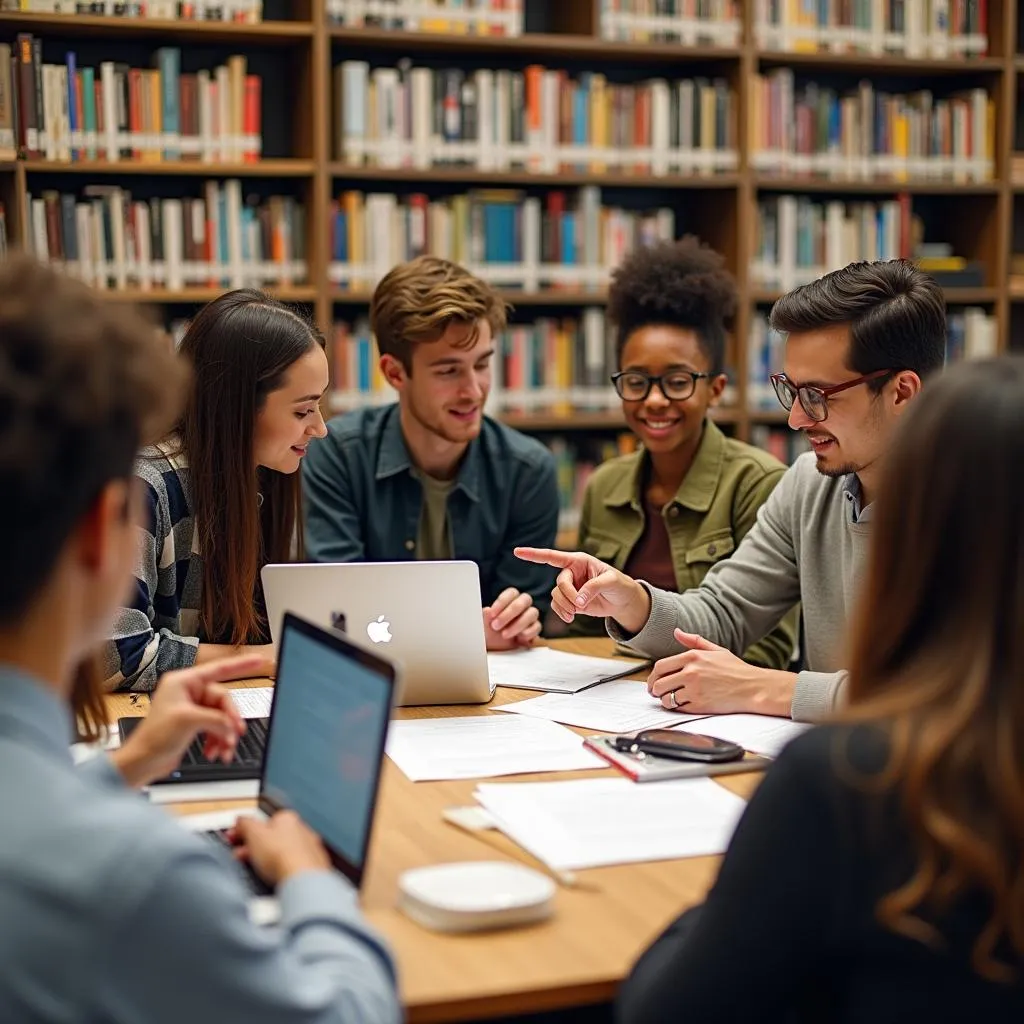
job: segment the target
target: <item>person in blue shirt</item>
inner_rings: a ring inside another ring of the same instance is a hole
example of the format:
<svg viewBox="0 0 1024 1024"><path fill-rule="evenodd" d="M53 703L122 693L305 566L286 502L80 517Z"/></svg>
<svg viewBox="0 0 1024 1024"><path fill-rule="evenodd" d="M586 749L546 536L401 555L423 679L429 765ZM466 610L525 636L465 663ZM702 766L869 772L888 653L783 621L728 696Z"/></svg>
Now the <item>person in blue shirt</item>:
<svg viewBox="0 0 1024 1024"><path fill-rule="evenodd" d="M490 286L453 262L427 255L393 268L377 285L369 316L379 350L381 374L397 394L397 404L358 410L329 421L327 438L310 449L303 467L307 556L319 562L471 559L479 567L487 648L494 651L531 644L541 631L541 615L548 610L554 574L547 566L524 563L512 554L516 545L553 546L558 526L559 498L554 457L543 444L484 416L499 335L505 325L506 306Z"/></svg>
<svg viewBox="0 0 1024 1024"><path fill-rule="evenodd" d="M236 853L277 889L282 914L276 928L259 928L249 918L246 884L229 851L185 829L135 790L170 771L197 734L204 734L207 756L230 759L244 726L220 680L253 673L262 660L258 654L201 664L163 676L143 725L113 754L100 753L76 767L69 746L75 733L96 740L107 730L97 653L131 585L144 492L132 475L138 447L159 437L178 414L187 376L179 358L146 318L25 257L11 256L0 265L0 656L0 1006L4 1024L179 1024L183 1021L244 1021L248 1024L393 1024L401 1020L392 955L362 919L352 885L332 868L319 838L290 811L264 822L243 818L236 827Z"/></svg>

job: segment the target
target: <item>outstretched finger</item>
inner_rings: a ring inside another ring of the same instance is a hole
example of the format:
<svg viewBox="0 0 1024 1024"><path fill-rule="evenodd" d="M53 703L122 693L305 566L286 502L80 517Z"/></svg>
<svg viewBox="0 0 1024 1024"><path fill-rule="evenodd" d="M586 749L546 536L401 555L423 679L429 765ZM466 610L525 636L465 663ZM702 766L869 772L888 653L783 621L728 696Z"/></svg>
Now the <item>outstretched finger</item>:
<svg viewBox="0 0 1024 1024"><path fill-rule="evenodd" d="M579 553L570 553L554 549L526 547L516 547L513 551L516 557L526 561L542 564L546 564L558 568L567 568L572 565L574 559L579 556Z"/></svg>

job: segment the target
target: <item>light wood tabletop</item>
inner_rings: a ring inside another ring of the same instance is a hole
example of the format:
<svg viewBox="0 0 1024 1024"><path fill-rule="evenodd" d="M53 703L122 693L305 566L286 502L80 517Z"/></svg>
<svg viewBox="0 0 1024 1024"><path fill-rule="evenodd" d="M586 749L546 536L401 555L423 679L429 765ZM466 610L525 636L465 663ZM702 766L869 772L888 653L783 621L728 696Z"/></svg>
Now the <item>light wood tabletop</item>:
<svg viewBox="0 0 1024 1024"><path fill-rule="evenodd" d="M557 889L554 917L543 923L504 931L457 936L434 933L412 922L397 909L398 877L406 869L444 862L510 859L530 863L517 846L492 830L485 842L442 821L444 808L473 803L472 793L478 780L412 783L386 758L379 804L361 902L369 920L385 935L397 957L402 997L410 1023L475 1020L600 1003L613 998L618 985L647 944L684 909L701 901L715 876L719 857L704 857L593 869L575 873L588 888ZM474 705L397 709L396 719L481 714L486 708ZM110 717L145 714L149 699L120 694L107 697ZM554 640L552 646L578 653L612 655L610 639ZM717 782L748 798L762 776L752 773L724 777ZM170 804L175 813L194 813L252 804L251 802ZM537 695L526 691L498 688L490 707ZM550 780L566 774L518 775L516 781ZM573 779L601 775L608 772L571 772ZM235 685L268 685L263 679Z"/></svg>

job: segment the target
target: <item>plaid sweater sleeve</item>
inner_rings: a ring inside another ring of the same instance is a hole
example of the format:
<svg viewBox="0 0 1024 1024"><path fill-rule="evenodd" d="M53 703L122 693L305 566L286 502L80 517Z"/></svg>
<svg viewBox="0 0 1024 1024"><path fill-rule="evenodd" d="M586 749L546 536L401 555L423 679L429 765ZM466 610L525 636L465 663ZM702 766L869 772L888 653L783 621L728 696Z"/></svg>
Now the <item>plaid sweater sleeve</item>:
<svg viewBox="0 0 1024 1024"><path fill-rule="evenodd" d="M202 572L192 571L194 525L184 485L184 473L163 460L140 460L135 472L144 489L146 512L138 531L138 551L132 591L125 605L121 607L105 652L105 685L107 690L153 691L162 673L191 666L195 662L198 646L197 625L199 601L198 582Z"/></svg>

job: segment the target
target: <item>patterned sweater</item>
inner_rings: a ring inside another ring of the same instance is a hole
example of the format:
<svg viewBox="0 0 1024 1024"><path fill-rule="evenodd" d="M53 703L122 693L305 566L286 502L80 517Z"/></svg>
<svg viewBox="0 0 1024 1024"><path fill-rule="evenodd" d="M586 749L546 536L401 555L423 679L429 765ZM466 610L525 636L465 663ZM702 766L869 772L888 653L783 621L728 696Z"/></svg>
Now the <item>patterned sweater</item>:
<svg viewBox="0 0 1024 1024"><path fill-rule="evenodd" d="M145 489L145 515L140 528L134 590L128 604L121 609L104 653L104 674L107 690L152 691L162 673L193 665L201 637L197 636L203 572L191 504L189 473L182 456L167 457L158 448L143 450L134 470Z"/></svg>

